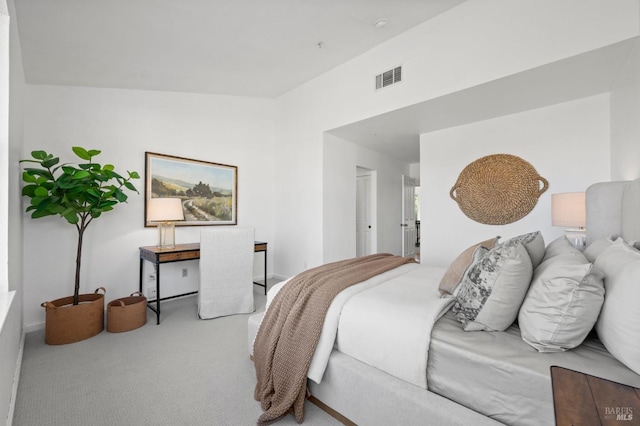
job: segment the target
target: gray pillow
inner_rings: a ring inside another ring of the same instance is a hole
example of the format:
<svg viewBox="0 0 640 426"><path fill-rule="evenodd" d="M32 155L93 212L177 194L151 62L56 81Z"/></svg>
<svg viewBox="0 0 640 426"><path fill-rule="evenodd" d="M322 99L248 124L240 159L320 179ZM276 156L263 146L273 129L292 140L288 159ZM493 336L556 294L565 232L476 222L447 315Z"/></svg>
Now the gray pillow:
<svg viewBox="0 0 640 426"><path fill-rule="evenodd" d="M599 239L594 241L585 249L584 254L590 262L595 262L599 254L603 252L606 249L613 244L617 237L613 236L608 236L610 237Z"/></svg>
<svg viewBox="0 0 640 426"><path fill-rule="evenodd" d="M523 340L541 352L559 352L574 348L582 343L597 321L604 299L604 286L602 274L592 270L592 264L576 256L571 251L545 260L535 269L532 282L519 313L518 322Z"/></svg>
<svg viewBox="0 0 640 426"><path fill-rule="evenodd" d="M530 257L525 247L519 243L496 246L488 252L468 269L459 286L456 295L456 300L452 309L455 316L463 325L464 331L502 331L509 327L515 320L530 283L533 269Z"/></svg>
<svg viewBox="0 0 640 426"><path fill-rule="evenodd" d="M502 245L508 245L520 243L524 246L531 259L533 268L536 268L541 262L545 254L545 243L542 234L538 231L514 237L499 244Z"/></svg>
<svg viewBox="0 0 640 426"><path fill-rule="evenodd" d="M571 243L564 235L557 238L547 245L544 256L543 262L554 257L559 255L570 254L575 256L582 260L585 264L587 260L582 252L571 244Z"/></svg>
<svg viewBox="0 0 640 426"><path fill-rule="evenodd" d="M638 301L640 301L640 252L631 247L619 237L613 244L602 252L597 258L594 267L604 273L605 298L601 313L596 324L598 336L609 352L617 359L636 373L640 375L640 312Z"/></svg>

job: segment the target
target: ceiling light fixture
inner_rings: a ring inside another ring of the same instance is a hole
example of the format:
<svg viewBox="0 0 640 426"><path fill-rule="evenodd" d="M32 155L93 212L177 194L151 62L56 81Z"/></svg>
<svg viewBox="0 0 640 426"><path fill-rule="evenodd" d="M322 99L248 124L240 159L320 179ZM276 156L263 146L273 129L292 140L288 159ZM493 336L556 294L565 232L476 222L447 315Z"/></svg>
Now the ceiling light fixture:
<svg viewBox="0 0 640 426"><path fill-rule="evenodd" d="M374 24L376 28L382 28L386 26L388 21L387 20L386 18L381 18L376 21L375 24Z"/></svg>

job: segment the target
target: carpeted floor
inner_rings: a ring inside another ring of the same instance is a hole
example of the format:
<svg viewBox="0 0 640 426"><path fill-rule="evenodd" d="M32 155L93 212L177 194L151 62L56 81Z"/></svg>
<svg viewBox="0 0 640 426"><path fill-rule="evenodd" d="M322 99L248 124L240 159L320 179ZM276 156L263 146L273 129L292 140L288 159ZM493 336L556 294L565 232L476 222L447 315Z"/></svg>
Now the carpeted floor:
<svg viewBox="0 0 640 426"><path fill-rule="evenodd" d="M44 344L44 331L29 333L26 338L13 424L22 426L183 425L253 425L262 412L258 403L253 398L255 371L248 355L247 340L247 315L237 315L209 320L198 320L196 313L196 296L162 302L161 325L155 325L155 313L148 311L148 323L141 328L123 333L103 333L84 341L68 345L52 346ZM341 424L311 403L307 402L304 425L337 425ZM257 310L264 310L265 298L262 288L256 286L255 291ZM295 419L290 415L275 424L282 425L295 425Z"/></svg>

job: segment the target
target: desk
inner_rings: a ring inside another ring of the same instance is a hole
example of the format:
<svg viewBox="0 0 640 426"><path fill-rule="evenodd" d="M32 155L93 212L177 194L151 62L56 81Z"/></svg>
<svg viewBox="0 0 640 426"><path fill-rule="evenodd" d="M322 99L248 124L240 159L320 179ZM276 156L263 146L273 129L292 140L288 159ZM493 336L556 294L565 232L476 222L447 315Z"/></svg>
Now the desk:
<svg viewBox="0 0 640 426"><path fill-rule="evenodd" d="M638 416L640 416L640 389L568 369L552 365L551 371L555 417L557 426L568 426L573 425L588 426L638 424Z"/></svg>
<svg viewBox="0 0 640 426"><path fill-rule="evenodd" d="M156 281L156 292L155 307L148 303L148 308L155 312L157 317L157 324L160 324L160 301L198 293L196 291L163 298L160 295L160 264L200 259L200 243L178 244L173 248L160 248L156 246L145 246L139 248L140 254L140 266L139 291L143 293L143 263L145 260L154 264ZM267 292L267 242L254 241L254 252L264 252L264 284L254 282L254 284L264 287L265 296Z"/></svg>

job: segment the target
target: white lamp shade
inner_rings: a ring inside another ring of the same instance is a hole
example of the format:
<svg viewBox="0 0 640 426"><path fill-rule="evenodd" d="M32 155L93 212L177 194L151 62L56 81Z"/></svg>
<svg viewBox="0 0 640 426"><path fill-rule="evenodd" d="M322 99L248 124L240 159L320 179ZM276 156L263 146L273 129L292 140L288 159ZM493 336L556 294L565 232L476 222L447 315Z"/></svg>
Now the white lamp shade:
<svg viewBox="0 0 640 426"><path fill-rule="evenodd" d="M572 193L564 193L552 194L552 226L558 226L579 227L583 228L586 224L585 192L574 192Z"/></svg>
<svg viewBox="0 0 640 426"><path fill-rule="evenodd" d="M148 201L147 210L147 220L153 222L160 222L184 220L184 216L181 199L177 198L152 198Z"/></svg>

